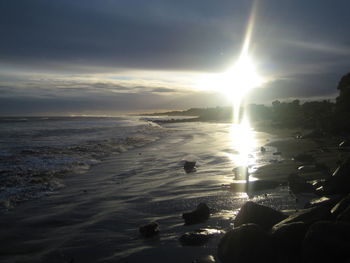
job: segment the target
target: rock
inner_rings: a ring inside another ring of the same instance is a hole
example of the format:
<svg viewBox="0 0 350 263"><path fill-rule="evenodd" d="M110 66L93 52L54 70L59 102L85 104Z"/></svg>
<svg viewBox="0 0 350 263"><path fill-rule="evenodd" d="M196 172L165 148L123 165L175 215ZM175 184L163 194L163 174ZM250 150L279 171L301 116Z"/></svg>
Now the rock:
<svg viewBox="0 0 350 263"><path fill-rule="evenodd" d="M314 157L312 155L304 153L300 154L299 154L293 157L294 160L299 162L306 163L310 163L314 162Z"/></svg>
<svg viewBox="0 0 350 263"><path fill-rule="evenodd" d="M198 230L193 232L189 232L182 235L179 240L183 246L199 246L203 245L208 242L209 239L215 235L217 235L221 233L221 231L214 229L200 229Z"/></svg>
<svg viewBox="0 0 350 263"><path fill-rule="evenodd" d="M331 177L326 180L323 186L323 191L327 194L346 194L350 193L350 186L349 188L350 182L350 158L349 158L336 169Z"/></svg>
<svg viewBox="0 0 350 263"><path fill-rule="evenodd" d="M280 152L274 152L273 155L282 155L282 153Z"/></svg>
<svg viewBox="0 0 350 263"><path fill-rule="evenodd" d="M337 217L345 210L350 206L350 194L349 194L338 202L331 210L332 215L335 217Z"/></svg>
<svg viewBox="0 0 350 263"><path fill-rule="evenodd" d="M301 254L302 242L307 231L307 226L302 222L296 222L288 224L283 224L273 230L271 236L273 244L277 253L279 257L279 262L300 262Z"/></svg>
<svg viewBox="0 0 350 263"><path fill-rule="evenodd" d="M185 161L184 165L184 169L186 173L189 173L195 171L195 167L196 163L195 161Z"/></svg>
<svg viewBox="0 0 350 263"><path fill-rule="evenodd" d="M213 256L211 255L207 255L209 256L205 256L200 258L193 261L191 262L194 263L214 263L216 262Z"/></svg>
<svg viewBox="0 0 350 263"><path fill-rule="evenodd" d="M322 196L322 197L315 199L313 199L305 204L304 208L308 208L325 205L325 206L332 207L334 206L340 201L341 197L342 196L334 196L330 197Z"/></svg>
<svg viewBox="0 0 350 263"><path fill-rule="evenodd" d="M350 206L346 208L343 212L338 215L337 220L340 221L345 221L350 222Z"/></svg>
<svg viewBox="0 0 350 263"><path fill-rule="evenodd" d="M341 142L338 147L339 151L343 152L347 152L350 151L350 142L346 140L345 140Z"/></svg>
<svg viewBox="0 0 350 263"><path fill-rule="evenodd" d="M255 224L246 224L229 231L225 234L220 241L218 247L217 254L222 263L231 263L235 262L240 263L273 262L274 254L271 238L268 233L263 230L262 228Z"/></svg>
<svg viewBox="0 0 350 263"><path fill-rule="evenodd" d="M266 152L266 148L262 146L261 145L260 150L262 153Z"/></svg>
<svg viewBox="0 0 350 263"><path fill-rule="evenodd" d="M303 262L315 263L332 262L343 262L349 258L350 258L350 223L339 222L321 221L317 222L311 226L305 236L303 243L302 253L303 255Z"/></svg>
<svg viewBox="0 0 350 263"><path fill-rule="evenodd" d="M194 211L186 213L182 213L184 214L182 216L185 222L185 224L193 224L200 223L208 219L210 215L210 210L208 206L204 203L200 203Z"/></svg>
<svg viewBox="0 0 350 263"><path fill-rule="evenodd" d="M159 234L160 230L159 229L159 224L156 222L151 222L147 224L140 227L139 226L139 231L142 236L147 237L151 237L155 235Z"/></svg>
<svg viewBox="0 0 350 263"><path fill-rule="evenodd" d="M254 202L248 201L242 207L236 217L234 221L234 226L236 227L245 224L249 223L253 223L259 225L263 229L268 230L274 225L283 220L287 218L287 216L280 212L269 207L258 204Z"/></svg>
<svg viewBox="0 0 350 263"><path fill-rule="evenodd" d="M330 212L331 208L330 206L318 206L316 207L309 208L307 209L303 209L296 212L274 226L273 227L273 231L281 226L281 225L288 224L296 222L302 222L309 226L317 221L324 220L329 220L334 218Z"/></svg>
<svg viewBox="0 0 350 263"><path fill-rule="evenodd" d="M315 190L312 184L308 183L307 183L305 179L296 174L290 174L288 177L288 182L290 189L294 194L303 193L314 193L315 191Z"/></svg>

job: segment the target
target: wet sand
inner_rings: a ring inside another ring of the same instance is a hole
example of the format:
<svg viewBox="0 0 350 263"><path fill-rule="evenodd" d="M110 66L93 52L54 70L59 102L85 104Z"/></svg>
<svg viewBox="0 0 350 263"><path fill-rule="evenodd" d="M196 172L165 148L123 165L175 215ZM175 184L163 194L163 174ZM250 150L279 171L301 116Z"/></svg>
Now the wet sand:
<svg viewBox="0 0 350 263"><path fill-rule="evenodd" d="M173 131L167 137L143 147L133 149L127 152L107 159L84 174L66 176L63 182L66 187L55 193L43 198L23 203L2 215L0 219L0 262L140 262L144 261L157 262L190 262L198 257L210 254L215 255L217 245L220 235L211 239L205 246L194 247L183 246L178 242L181 234L201 228L225 230L231 227L236 212L248 198L247 194L230 192L228 185L233 181L232 164L226 154L231 150L225 148L229 140L227 124L188 123L184 124L167 124ZM295 204L294 197L289 195L288 189L284 187L256 194L252 200L279 209L293 209L303 204ZM213 210L210 219L203 223L191 226L184 226L181 214L194 208L201 202L205 202ZM290 147L281 142L272 141L279 136L257 133L259 145L280 149L283 155L288 156ZM156 220L160 225L161 233L159 237L146 240L138 235L138 226ZM278 168L278 162L268 166L265 172L258 173L257 177L266 178L269 173L272 179L287 175L293 168ZM186 174L183 169L183 158L190 154L199 157L197 172ZM278 171L273 177L270 169ZM287 142L294 145L295 140Z"/></svg>

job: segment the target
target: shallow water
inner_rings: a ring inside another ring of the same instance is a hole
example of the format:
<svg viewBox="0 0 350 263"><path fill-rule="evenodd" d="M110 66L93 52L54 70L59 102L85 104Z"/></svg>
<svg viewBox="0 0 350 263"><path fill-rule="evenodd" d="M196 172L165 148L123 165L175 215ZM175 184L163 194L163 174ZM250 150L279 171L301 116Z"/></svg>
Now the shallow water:
<svg viewBox="0 0 350 263"><path fill-rule="evenodd" d="M197 247L182 246L179 241L179 237L186 232L201 228L225 230L231 227L236 212L249 197L244 193L231 193L227 187L233 180L233 169L236 165L233 161L232 154L237 154L237 150L232 148L230 132L231 124L199 123L179 123L163 125L168 131L166 135L146 145L137 147L117 155L112 155L83 174L69 174L62 181L65 187L46 197L23 203L3 214L0 219L0 223L3 227L0 231L0 262L74 262L124 262L190 262L201 255L214 254L220 235L212 239L205 246ZM256 194L252 200L280 209L295 208L295 201L286 188L281 188ZM212 211L211 219L201 224L190 226L184 226L181 214L194 208L201 202L206 202ZM260 153L260 146L271 140L271 136L263 133L254 133L257 144L249 158L254 158L256 165L263 165L273 158L280 158L271 154L276 150L270 147L264 155ZM160 224L161 234L157 238L145 239L138 235L138 226L154 220ZM189 158L197 160L196 172L186 174L183 168L184 160Z"/></svg>

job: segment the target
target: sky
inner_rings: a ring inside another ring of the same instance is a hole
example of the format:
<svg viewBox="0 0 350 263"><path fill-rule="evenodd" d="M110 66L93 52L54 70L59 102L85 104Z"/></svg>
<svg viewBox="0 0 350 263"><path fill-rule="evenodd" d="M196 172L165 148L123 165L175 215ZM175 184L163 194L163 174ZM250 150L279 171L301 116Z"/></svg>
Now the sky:
<svg viewBox="0 0 350 263"><path fill-rule="evenodd" d="M241 52L249 20L254 9L254 23L248 52L260 76L264 77L264 84L250 92L247 102L269 104L274 100L316 100L334 98L338 93L336 88L341 76L350 71L350 21L348 13L350 1L346 0L331 1L327 0L219 0L73 0L0 0L0 115L23 115L116 114L124 112L184 109L192 107L210 107L231 105L229 99L215 87L204 91L198 84L201 77L223 73L234 64Z"/></svg>

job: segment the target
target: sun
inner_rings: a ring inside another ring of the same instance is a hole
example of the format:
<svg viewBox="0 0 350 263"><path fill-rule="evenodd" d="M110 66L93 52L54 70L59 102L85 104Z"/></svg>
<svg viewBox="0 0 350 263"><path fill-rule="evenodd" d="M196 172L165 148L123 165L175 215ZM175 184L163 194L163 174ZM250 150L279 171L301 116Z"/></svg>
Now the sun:
<svg viewBox="0 0 350 263"><path fill-rule="evenodd" d="M197 83L197 87L202 90L214 90L223 93L232 104L235 111L235 115L237 115L240 107L245 96L253 89L260 86L264 81L264 79L257 72L255 64L251 58L246 54L242 54L236 62L224 72L219 74L211 74L205 75L200 77Z"/></svg>

